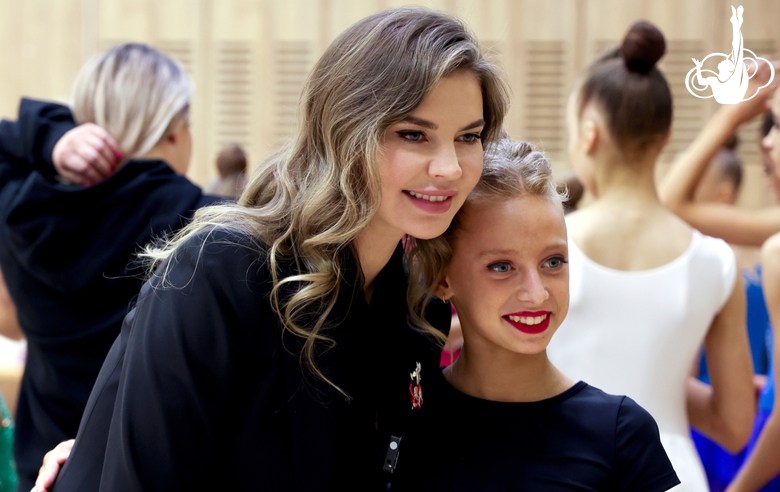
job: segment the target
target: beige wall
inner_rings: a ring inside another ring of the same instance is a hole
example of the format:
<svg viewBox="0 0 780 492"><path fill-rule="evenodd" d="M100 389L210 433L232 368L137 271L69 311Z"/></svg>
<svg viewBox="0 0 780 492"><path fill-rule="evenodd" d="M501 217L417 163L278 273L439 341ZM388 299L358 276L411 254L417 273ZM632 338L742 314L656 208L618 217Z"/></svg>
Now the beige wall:
<svg viewBox="0 0 780 492"><path fill-rule="evenodd" d="M248 149L253 164L270 154L296 125L298 95L306 73L333 37L351 23L377 10L410 3L396 0L16 0L0 0L0 116L13 118L20 95L67 100L71 82L85 58L116 43L133 40L153 44L179 59L195 78L197 91L193 107L195 156L190 176L201 184L214 176L213 162L219 147L229 141L238 141ZM632 21L643 17L657 24L668 37L668 53L661 64L675 95L675 120L672 140L664 157L665 161L685 147L715 107L714 103L693 98L685 91L683 77L692 65L690 58L730 49L730 3L724 0L431 0L416 3L448 11L464 18L502 64L512 87L513 107L506 124L513 136L537 142L549 152L556 170L567 169L564 107L573 81L590 60L605 47L618 41ZM743 31L747 47L758 53L776 53L780 47L780 3L776 0L741 0L746 9ZM756 206L772 202L764 187L755 149L755 124L743 129L741 152L748 166L741 204Z"/></svg>

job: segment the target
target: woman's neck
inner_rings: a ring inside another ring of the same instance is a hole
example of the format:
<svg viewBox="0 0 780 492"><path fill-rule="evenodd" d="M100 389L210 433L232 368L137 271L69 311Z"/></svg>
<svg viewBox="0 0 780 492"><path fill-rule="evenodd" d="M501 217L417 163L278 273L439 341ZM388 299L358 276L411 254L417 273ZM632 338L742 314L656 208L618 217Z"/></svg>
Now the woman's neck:
<svg viewBox="0 0 780 492"><path fill-rule="evenodd" d="M360 265L364 278L364 287L367 301L370 301L373 290L373 282L379 273L389 261L402 237L402 232L394 235L375 230L371 223L364 230L359 233L355 240L355 245Z"/></svg>
<svg viewBox="0 0 780 492"><path fill-rule="evenodd" d="M507 402L526 402L539 401L556 396L572 386L573 382L552 365L545 352L531 355L519 354L500 349L488 352L483 350L470 350L466 343L455 362L443 371L449 383L460 391L471 396L487 400Z"/></svg>

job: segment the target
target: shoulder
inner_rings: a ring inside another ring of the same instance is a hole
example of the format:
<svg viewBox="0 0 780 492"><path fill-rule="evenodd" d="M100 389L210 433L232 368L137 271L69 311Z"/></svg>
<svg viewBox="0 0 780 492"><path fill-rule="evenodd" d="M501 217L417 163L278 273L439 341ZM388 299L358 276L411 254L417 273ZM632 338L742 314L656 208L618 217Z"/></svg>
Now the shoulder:
<svg viewBox="0 0 780 492"><path fill-rule="evenodd" d="M779 233L772 236L765 241L761 248L762 255L767 256L780 255L780 233Z"/></svg>
<svg viewBox="0 0 780 492"><path fill-rule="evenodd" d="M616 425L615 459L616 477L619 486L618 490L634 491L641 490L650 492L655 491L665 491L680 483L666 452L661 442L657 424L651 415L629 397L623 397Z"/></svg>
<svg viewBox="0 0 780 492"><path fill-rule="evenodd" d="M571 396L571 401L584 406L592 406L602 411L605 407L611 407L616 410L620 406L623 396L618 396L607 393L600 389L585 382L580 381L570 388L567 392L572 392L577 391Z"/></svg>
<svg viewBox="0 0 780 492"><path fill-rule="evenodd" d="M170 355L184 346L189 353L202 355L202 360L229 361L231 357L223 353L216 357L214 353L224 349L246 351L253 347L263 346L271 350L279 339L280 326L269 300L273 282L262 249L250 235L227 227L212 227L195 232L176 247L157 269L151 279L142 287L132 325L133 344L145 347L143 351Z"/></svg>
<svg viewBox="0 0 780 492"><path fill-rule="evenodd" d="M149 304L158 305L160 309L179 310L194 324L201 325L198 319L224 322L237 327L252 330L253 318L261 318L265 321L276 320L268 299L274 284L265 250L256 239L246 232L227 226L211 226L192 233L173 249L157 268L149 282L144 286L138 305Z"/></svg>
<svg viewBox="0 0 780 492"><path fill-rule="evenodd" d="M645 434L649 437L656 439L660 439L657 423L650 413L628 396L615 396L620 402L616 426L618 433L627 432L639 432Z"/></svg>
<svg viewBox="0 0 780 492"><path fill-rule="evenodd" d="M609 449L611 474L613 485L609 490L656 492L664 491L680 483L661 442L658 427L652 416L632 399L626 396L608 394L596 388L589 386L579 393L586 402L577 416L578 420L589 419L588 429L601 429L598 439L604 439Z"/></svg>
<svg viewBox="0 0 780 492"><path fill-rule="evenodd" d="M706 235L694 229L692 241L696 241L696 251L700 254L709 254L713 257L725 262L735 262L735 256L731 247L722 239Z"/></svg>
<svg viewBox="0 0 780 492"><path fill-rule="evenodd" d="M633 400L626 396L609 394L593 386L585 385L570 401L579 407L580 418L591 420L591 424L595 426L599 420L604 429L611 431L618 441L631 435L630 439L643 436L642 439L660 439L657 424L651 415Z"/></svg>
<svg viewBox="0 0 780 492"><path fill-rule="evenodd" d="M185 176L176 173L166 161L154 159L134 159L129 161L105 181L107 188L114 188L126 190L135 190L139 193L151 194L151 199L155 201L165 200L169 202L182 201L197 201L203 194L202 190Z"/></svg>
<svg viewBox="0 0 780 492"><path fill-rule="evenodd" d="M253 290L254 286L269 284L272 280L267 259L266 248L254 237L238 228L227 226L210 226L192 233L176 247L159 267L154 275L157 287L185 289L197 285L202 281L210 282L212 291L216 285L229 286L229 290L241 289Z"/></svg>
<svg viewBox="0 0 780 492"><path fill-rule="evenodd" d="M780 233L778 233L766 240L761 249L761 262L763 266L763 277L770 282L774 282L776 278L780 276Z"/></svg>
<svg viewBox="0 0 780 492"><path fill-rule="evenodd" d="M702 268L709 272L721 281L722 289L719 305L719 310L729 297L734 289L737 280L738 268L736 256L733 250L724 240L702 234L698 231L694 231L694 240L698 240L695 253L701 262Z"/></svg>

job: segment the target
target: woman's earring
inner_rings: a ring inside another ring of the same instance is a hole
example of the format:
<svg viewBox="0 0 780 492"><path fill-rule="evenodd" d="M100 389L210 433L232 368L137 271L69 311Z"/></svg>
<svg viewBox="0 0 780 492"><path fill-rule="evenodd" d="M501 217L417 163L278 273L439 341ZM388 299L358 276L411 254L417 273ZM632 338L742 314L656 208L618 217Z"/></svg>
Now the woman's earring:
<svg viewBox="0 0 780 492"><path fill-rule="evenodd" d="M442 299L442 300L445 304L449 304L450 300L449 302L449 299Z"/></svg>

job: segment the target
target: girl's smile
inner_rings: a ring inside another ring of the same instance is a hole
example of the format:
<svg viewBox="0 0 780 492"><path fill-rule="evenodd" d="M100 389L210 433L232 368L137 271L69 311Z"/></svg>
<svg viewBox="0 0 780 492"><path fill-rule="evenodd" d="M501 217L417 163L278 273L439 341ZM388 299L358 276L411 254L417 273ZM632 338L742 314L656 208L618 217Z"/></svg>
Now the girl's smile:
<svg viewBox="0 0 780 492"><path fill-rule="evenodd" d="M514 327L524 333L531 334L536 334L544 332L549 326L552 312L548 311L544 311L530 312L525 311L503 316L504 319Z"/></svg>

